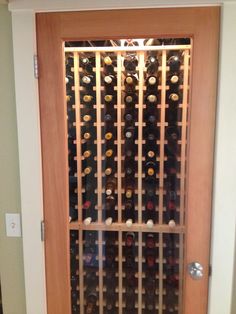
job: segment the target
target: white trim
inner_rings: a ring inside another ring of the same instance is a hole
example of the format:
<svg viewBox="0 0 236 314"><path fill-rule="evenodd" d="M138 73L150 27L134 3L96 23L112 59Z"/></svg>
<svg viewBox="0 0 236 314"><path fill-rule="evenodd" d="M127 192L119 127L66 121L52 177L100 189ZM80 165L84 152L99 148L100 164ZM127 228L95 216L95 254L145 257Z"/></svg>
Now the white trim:
<svg viewBox="0 0 236 314"><path fill-rule="evenodd" d="M44 261L44 246L41 240L41 221L43 217L41 153L38 94L37 81L34 77L34 71L33 58L36 50L35 39L35 21L34 14L30 12L12 13L12 30L13 28L15 82L18 136L20 177L22 220L23 242L23 248L25 279L26 304L27 314L46 314L45 266Z"/></svg>
<svg viewBox="0 0 236 314"><path fill-rule="evenodd" d="M101 1L95 0L88 1L68 0L67 1L61 0L47 1L49 0L9 0L9 11L26 10L32 10L36 12L63 11L69 11L102 10L120 9L145 8L155 8L178 7L209 6L214 5L218 5L222 4L222 0L169 0L168 2L163 0L128 0L130 1L124 0L105 0ZM231 2L234 0L227 0Z"/></svg>
<svg viewBox="0 0 236 314"><path fill-rule="evenodd" d="M24 258L27 314L46 314L45 271L43 246L40 240L40 221L42 217L42 190L40 136L37 82L34 77L33 68L33 56L35 52L35 15L33 10L37 11L40 6L44 11L59 10L63 7L72 10L84 7L77 4L69 8L66 3L75 3L75 1L50 1L46 0L30 1L18 0L10 3L10 9L15 10L25 9L25 11L13 12L12 18L13 22L13 32L15 75L17 112L20 169ZM236 20L236 3L225 3L223 12L221 56L220 69L219 102L218 107L215 176L213 206L212 262L213 270L210 286L209 307L209 314L229 314L231 302L233 273L233 261L235 237L235 227L236 215L235 206L236 202L235 183L236 164L235 160L236 150L234 138L235 131L236 112L234 103L235 97L234 76L236 69L234 54L236 46L232 40L235 36L236 25L232 26ZM104 9L109 0L104 0L101 5ZM126 1L122 0L119 5L124 7ZM145 1L137 0L137 6ZM60 9L58 3L62 3Z"/></svg>

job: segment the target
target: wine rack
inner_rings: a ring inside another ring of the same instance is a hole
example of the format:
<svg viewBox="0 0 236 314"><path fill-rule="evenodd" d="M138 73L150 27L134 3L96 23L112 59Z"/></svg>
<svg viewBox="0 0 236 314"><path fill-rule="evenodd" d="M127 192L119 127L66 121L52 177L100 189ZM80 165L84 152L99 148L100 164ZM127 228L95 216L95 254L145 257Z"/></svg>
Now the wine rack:
<svg viewBox="0 0 236 314"><path fill-rule="evenodd" d="M128 314L172 314L182 313L183 274L185 218L185 198L189 97L191 44L179 45L82 47L65 47L68 133L69 199L70 218L71 313Z"/></svg>

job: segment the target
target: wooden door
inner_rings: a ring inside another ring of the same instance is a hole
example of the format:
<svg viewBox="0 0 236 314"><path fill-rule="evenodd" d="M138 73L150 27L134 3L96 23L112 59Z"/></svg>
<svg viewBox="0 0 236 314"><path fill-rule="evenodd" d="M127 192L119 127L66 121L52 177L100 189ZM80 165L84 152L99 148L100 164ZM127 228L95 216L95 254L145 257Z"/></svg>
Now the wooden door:
<svg viewBox="0 0 236 314"><path fill-rule="evenodd" d="M143 224L141 215L131 227L127 227L120 214L116 223L106 226L102 218L102 200L98 199L98 222L85 226L81 212L77 222L70 224L68 218L69 197L67 125L64 53L64 41L117 39L124 38L191 38L191 47L181 47L187 54L191 54L191 64L186 54L183 65L190 76L183 83L187 91L182 100L182 107L186 120L185 129L181 132L184 143L181 147L180 160L182 164L178 174L182 179L180 187L180 212L182 217L177 225L171 226L165 223L162 213L151 231L157 233L159 252L158 257L159 269L156 276L158 283L156 293L158 301L155 309L149 313L169 313L202 314L207 313L209 261L211 222L211 206L216 93L218 50L219 23L220 7L126 10L56 13L37 13L37 35L39 66L39 82L43 172L44 209L46 232L45 246L46 258L46 273L48 314L71 314L69 238L69 230L78 230L82 238L84 230L98 230L98 272L99 280L97 288L98 296L98 313L103 314L103 301L104 279L101 274L103 262L102 239L102 231L117 231L118 259L122 259L123 232L133 231L137 233L138 266L136 276L138 281L136 310L132 313L145 313L143 302L147 296L142 291L142 260L142 249L143 245L142 232L149 232L149 227ZM180 267L181 283L177 294L180 301L178 307L168 311L165 304L164 286L163 259L163 241L165 233L179 235L179 244L182 248L179 259L184 260ZM157 174L159 185L159 197L163 199L165 193L164 188L165 175L164 170L164 140L165 126L160 119L160 141L163 145L158 154L162 170ZM83 256L79 253L79 280L78 313L84 313L83 270ZM138 148L137 159L139 172L137 181L138 207L142 209L142 170L142 151ZM123 307L122 275L122 266L118 266L117 310L119 314L126 313ZM203 277L199 280L195 280L188 274L187 265L196 260L203 266ZM102 155L101 146L97 145L98 174L95 179L98 184L96 193L102 193L102 182L98 177L102 174L101 163ZM161 120L164 116L162 105L166 106L166 96L165 82L160 91L161 102L159 105ZM97 112L97 141L101 143L101 116ZM79 82L77 77L74 83L77 96L76 111L79 117ZM74 70L79 71L78 51L74 50ZM163 74L166 64L166 56L163 52L160 68ZM142 108L143 100L137 106L139 121L143 118ZM120 134L121 111L117 111L117 127ZM100 51L96 55L96 66L101 66ZM83 251L83 241L79 238L78 248ZM97 105L101 104L100 94L96 92ZM77 172L78 180L83 170L80 165ZM143 90L139 87L139 96L144 98ZM96 84L100 84L100 76L96 74ZM81 159L82 150L77 152L77 159ZM121 159L121 152L118 148L117 160ZM118 190L121 189L121 179L118 179ZM118 208L121 207L121 198L118 197ZM142 133L142 126L138 123L138 130ZM137 145L143 146L139 136ZM145 61L139 52L139 60ZM160 201L159 208L163 207L163 201ZM118 134L117 143L122 140ZM162 83L167 78L162 76ZM118 167L121 172L121 162ZM117 72L119 67L117 62Z"/></svg>

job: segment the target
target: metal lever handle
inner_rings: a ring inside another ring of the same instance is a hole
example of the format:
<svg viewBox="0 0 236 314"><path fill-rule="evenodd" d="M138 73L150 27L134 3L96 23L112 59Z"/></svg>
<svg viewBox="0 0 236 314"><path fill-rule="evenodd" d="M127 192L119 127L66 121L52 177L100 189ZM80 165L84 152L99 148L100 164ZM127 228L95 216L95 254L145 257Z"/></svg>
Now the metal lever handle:
<svg viewBox="0 0 236 314"><path fill-rule="evenodd" d="M202 278L203 276L203 266L198 262L193 262L189 264L188 265L188 272L190 275L194 280L198 280Z"/></svg>

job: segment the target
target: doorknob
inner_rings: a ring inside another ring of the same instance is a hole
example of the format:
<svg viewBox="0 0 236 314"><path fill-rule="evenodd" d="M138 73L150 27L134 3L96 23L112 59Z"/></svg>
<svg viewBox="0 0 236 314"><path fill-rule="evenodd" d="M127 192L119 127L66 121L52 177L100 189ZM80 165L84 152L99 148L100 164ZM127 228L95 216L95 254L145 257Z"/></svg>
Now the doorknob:
<svg viewBox="0 0 236 314"><path fill-rule="evenodd" d="M193 262L188 264L188 272L189 274L193 279L198 280L202 278L203 276L203 266L198 262Z"/></svg>

